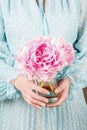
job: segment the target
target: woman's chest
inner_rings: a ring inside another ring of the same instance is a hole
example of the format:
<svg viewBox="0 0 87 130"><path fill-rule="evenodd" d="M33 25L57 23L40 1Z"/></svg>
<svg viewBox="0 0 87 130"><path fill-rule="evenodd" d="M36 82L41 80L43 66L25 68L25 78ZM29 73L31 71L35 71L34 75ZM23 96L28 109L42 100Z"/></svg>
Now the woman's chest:
<svg viewBox="0 0 87 130"><path fill-rule="evenodd" d="M61 10L60 12L56 11L52 12L53 11L42 13L40 12L39 8L33 7L28 8L26 4L26 6L24 6L23 5L18 3L16 4L12 6L12 4L8 9L8 6L6 6L4 11L3 12L5 27L5 31L7 40L9 44L10 49L15 53L15 52L21 45L26 43L29 39L40 35L50 35L56 37L63 37L70 42L74 43L77 37L79 21L78 15L76 10L72 12L74 13L72 14L69 13L71 12L65 12Z"/></svg>

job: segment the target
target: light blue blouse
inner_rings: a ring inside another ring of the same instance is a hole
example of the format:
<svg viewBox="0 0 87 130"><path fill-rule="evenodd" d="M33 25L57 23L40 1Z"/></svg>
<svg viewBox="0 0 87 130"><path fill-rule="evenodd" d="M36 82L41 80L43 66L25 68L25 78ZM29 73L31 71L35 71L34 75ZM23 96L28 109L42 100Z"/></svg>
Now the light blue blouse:
<svg viewBox="0 0 87 130"><path fill-rule="evenodd" d="M56 0L52 2L48 0L46 4L46 7L45 14L42 5L44 4L40 3L44 1L40 0L39 0L40 8L35 1L36 0L27 0L29 1L23 0L18 0L14 2L15 1L9 0L5 0L3 1L1 0L0 22L0 99L1 101L7 99L15 98L20 96L18 91L9 83L10 80L16 78L18 74L18 72L15 63L14 57L18 49L31 38L40 35L49 35L57 37L64 37L65 39L73 44L76 51L76 57L74 65L66 69L62 72L58 73L57 77L58 79L61 74L61 78L67 76L65 77L69 77L73 80L72 81L73 88L80 87L85 87L87 82L87 78L86 80L87 74L87 45L87 29L86 25L87 23L84 23L84 27L80 27L80 21L81 23L80 14L80 2L77 0L71 0L67 2L67 0L64 0L62 3L61 0Z"/></svg>
<svg viewBox="0 0 87 130"><path fill-rule="evenodd" d="M9 83L10 80L15 79L18 75L17 64L14 59L15 54L16 54L20 47L24 44L31 38L41 35L48 35L56 37L63 37L68 41L72 43L75 49L76 56L73 65L70 67L66 67L64 70L57 74L57 80L67 77L71 77L72 83L70 91L79 88L85 87L87 84L87 23L85 15L86 4L84 2L82 9L80 5L80 0L47 0L46 4L46 8L44 12L43 4L43 0L39 0L39 1L38 5L35 0L0 0L0 101L2 101L2 105L6 101L10 101L10 103L6 104L6 105L10 104L12 108L11 101L12 102L14 106L14 100L8 100L11 99L16 99L18 103L20 97L23 101L21 93L13 86ZM56 108L54 109L53 110L55 116L57 112L58 114L58 109ZM24 107L26 106L24 102L22 102L23 104L19 107ZM33 127L28 130L35 130L37 129ZM52 130L58 130L58 126L53 129ZM24 129L21 128L20 130L27 130L27 129L28 128ZM51 130L51 128L53 127L49 126L49 130ZM44 128L39 130L45 130L45 126ZM2 129L5 130L11 130L10 129L6 128L8 129ZM15 128L14 130L19 130Z"/></svg>

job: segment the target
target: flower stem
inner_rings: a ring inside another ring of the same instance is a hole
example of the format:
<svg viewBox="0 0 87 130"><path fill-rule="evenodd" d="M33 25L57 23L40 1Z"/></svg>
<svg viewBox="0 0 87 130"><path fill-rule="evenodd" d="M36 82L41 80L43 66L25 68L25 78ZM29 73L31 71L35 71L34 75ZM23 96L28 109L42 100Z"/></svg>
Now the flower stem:
<svg viewBox="0 0 87 130"><path fill-rule="evenodd" d="M44 85L44 81L42 79L40 86L43 87Z"/></svg>
<svg viewBox="0 0 87 130"><path fill-rule="evenodd" d="M54 89L50 82L48 82L49 85L52 92L54 92Z"/></svg>

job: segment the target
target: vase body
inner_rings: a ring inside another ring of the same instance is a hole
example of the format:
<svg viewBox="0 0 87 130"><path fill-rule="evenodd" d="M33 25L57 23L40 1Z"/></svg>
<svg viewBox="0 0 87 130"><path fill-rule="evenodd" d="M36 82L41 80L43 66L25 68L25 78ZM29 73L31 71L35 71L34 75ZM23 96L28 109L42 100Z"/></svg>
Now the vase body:
<svg viewBox="0 0 87 130"><path fill-rule="evenodd" d="M56 88L58 84L55 78L53 79L49 82L44 82L43 80L43 85L41 85L41 83L42 82L37 82L39 86L41 86L41 87L46 89L51 93L49 94L45 94L37 93L40 94L42 96L43 96L49 99L49 102L47 103L52 103L58 101L58 96L55 92L55 88Z"/></svg>

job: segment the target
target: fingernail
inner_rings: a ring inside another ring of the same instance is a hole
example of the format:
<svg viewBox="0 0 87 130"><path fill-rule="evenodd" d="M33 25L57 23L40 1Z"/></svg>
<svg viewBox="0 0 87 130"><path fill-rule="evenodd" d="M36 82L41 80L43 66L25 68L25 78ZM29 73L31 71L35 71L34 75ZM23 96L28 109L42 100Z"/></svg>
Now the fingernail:
<svg viewBox="0 0 87 130"><path fill-rule="evenodd" d="M55 93L57 94L56 90Z"/></svg>
<svg viewBox="0 0 87 130"><path fill-rule="evenodd" d="M47 94L50 94L49 90L48 92L47 90Z"/></svg>
<svg viewBox="0 0 87 130"><path fill-rule="evenodd" d="M47 104L42 104L43 107L47 106L45 105Z"/></svg>
<svg viewBox="0 0 87 130"><path fill-rule="evenodd" d="M41 109L43 108L39 107L37 108Z"/></svg>
<svg viewBox="0 0 87 130"><path fill-rule="evenodd" d="M58 90L54 92L56 93L57 94L58 94Z"/></svg>
<svg viewBox="0 0 87 130"><path fill-rule="evenodd" d="M49 100L46 100L47 103L49 103Z"/></svg>

